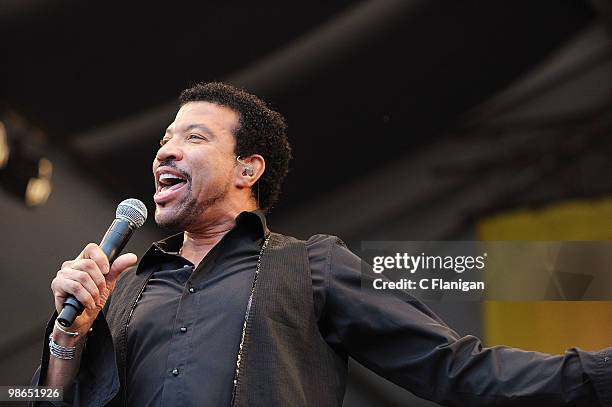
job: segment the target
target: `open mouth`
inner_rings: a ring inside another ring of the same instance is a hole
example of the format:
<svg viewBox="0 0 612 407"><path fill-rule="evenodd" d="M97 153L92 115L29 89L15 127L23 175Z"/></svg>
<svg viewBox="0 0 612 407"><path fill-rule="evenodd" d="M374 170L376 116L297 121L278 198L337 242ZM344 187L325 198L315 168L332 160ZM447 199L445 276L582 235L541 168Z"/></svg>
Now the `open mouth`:
<svg viewBox="0 0 612 407"><path fill-rule="evenodd" d="M173 172L160 171L157 180L157 188L154 197L154 201L158 204L164 204L176 197L187 183L187 178L180 174Z"/></svg>
<svg viewBox="0 0 612 407"><path fill-rule="evenodd" d="M179 187L186 183L186 179L180 176L173 174L168 173L164 173L159 176L158 187L158 192L163 192L172 189L178 189L173 187Z"/></svg>

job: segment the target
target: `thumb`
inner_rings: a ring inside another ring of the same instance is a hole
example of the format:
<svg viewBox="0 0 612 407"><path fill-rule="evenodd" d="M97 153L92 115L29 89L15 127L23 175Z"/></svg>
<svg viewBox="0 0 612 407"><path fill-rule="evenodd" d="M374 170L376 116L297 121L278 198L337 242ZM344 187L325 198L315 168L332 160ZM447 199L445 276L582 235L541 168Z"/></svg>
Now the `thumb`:
<svg viewBox="0 0 612 407"><path fill-rule="evenodd" d="M135 265L139 261L136 255L132 253L126 253L116 258L111 267L107 279L113 281L122 273L128 268Z"/></svg>

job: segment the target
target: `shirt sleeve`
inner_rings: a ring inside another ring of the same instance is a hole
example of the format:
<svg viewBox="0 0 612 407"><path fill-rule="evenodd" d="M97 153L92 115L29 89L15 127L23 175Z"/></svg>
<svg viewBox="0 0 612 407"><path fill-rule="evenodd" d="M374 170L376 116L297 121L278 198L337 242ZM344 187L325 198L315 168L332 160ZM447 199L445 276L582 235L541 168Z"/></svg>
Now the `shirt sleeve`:
<svg viewBox="0 0 612 407"><path fill-rule="evenodd" d="M612 384L611 349L595 352L586 352L574 348L561 355L552 355L501 346L484 348L479 339L470 335L462 337L449 327L424 304L407 294L400 296L361 288L371 284L376 275L336 237L318 235L307 242L312 274L316 309L322 334L330 346L346 354L373 371L422 398L450 406L565 406L612 406Z"/></svg>
<svg viewBox="0 0 612 407"><path fill-rule="evenodd" d="M112 337L102 311L93 323L92 330L88 335L86 344L82 354L79 372L74 382L63 391L63 401L56 401L34 402L29 405L34 406L57 406L106 405L119 391L119 380ZM45 380L50 354L48 345L49 341L49 336L52 332L57 313L56 311L48 322L43 342L41 364L36 371L30 384L37 386L42 386Z"/></svg>

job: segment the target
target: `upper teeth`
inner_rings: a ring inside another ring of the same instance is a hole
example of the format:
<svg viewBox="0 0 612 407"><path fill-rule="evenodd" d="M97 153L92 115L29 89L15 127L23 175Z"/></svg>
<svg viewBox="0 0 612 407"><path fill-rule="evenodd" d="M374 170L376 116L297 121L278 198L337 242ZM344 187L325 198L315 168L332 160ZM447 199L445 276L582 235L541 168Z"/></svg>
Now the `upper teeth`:
<svg viewBox="0 0 612 407"><path fill-rule="evenodd" d="M170 179L182 179L182 178L173 174L165 173L163 174L161 174L159 178L161 180Z"/></svg>

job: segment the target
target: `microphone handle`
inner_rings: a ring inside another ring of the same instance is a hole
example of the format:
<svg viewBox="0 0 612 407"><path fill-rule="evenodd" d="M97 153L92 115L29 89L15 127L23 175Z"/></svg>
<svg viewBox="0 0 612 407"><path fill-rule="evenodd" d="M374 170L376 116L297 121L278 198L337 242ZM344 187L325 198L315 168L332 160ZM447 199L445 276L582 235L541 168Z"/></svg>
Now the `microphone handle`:
<svg viewBox="0 0 612 407"><path fill-rule="evenodd" d="M129 240L133 231L130 222L119 218L116 218L107 231L101 241L100 246L102 250L108 258L110 266L114 262ZM78 315L81 314L85 307L74 296L69 295L63 303L63 308L57 319L58 323L65 327L70 327Z"/></svg>
<svg viewBox="0 0 612 407"><path fill-rule="evenodd" d="M128 221L118 218L116 218L111 225L102 239L100 246L102 250L106 255L110 266L121 252L126 245L132 235L133 229Z"/></svg>

